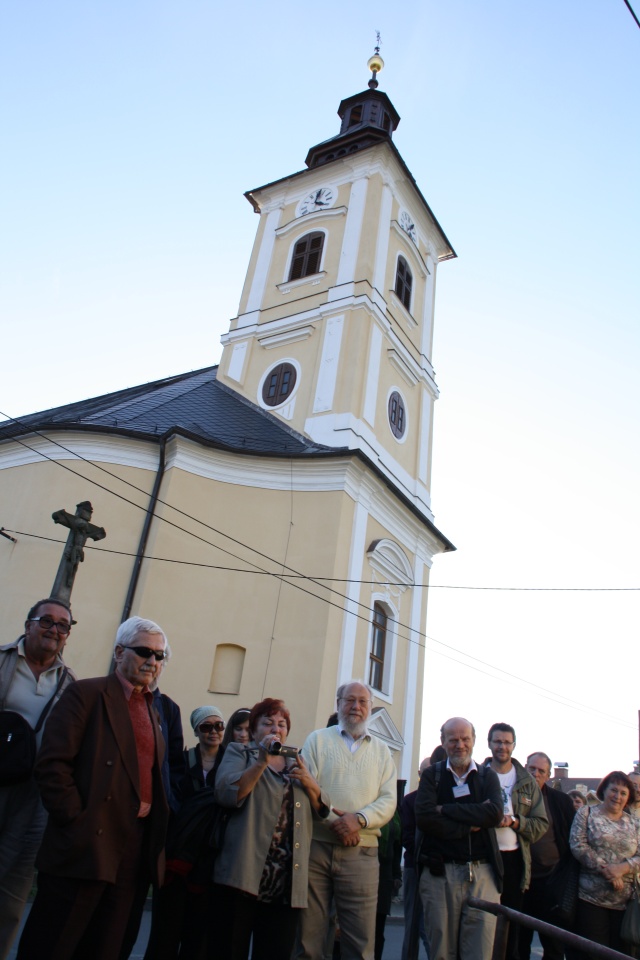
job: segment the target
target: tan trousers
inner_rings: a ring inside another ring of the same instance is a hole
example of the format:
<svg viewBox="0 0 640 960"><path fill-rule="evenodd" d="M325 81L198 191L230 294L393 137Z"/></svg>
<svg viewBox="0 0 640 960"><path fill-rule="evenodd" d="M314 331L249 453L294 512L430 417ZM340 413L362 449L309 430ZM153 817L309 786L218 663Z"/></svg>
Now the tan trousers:
<svg viewBox="0 0 640 960"><path fill-rule="evenodd" d="M379 871L377 847L345 847L335 844L312 840L309 867L308 907L301 910L298 944L294 956L300 960L322 960L332 900L334 900L340 932L341 955L344 960L374 960L375 922Z"/></svg>

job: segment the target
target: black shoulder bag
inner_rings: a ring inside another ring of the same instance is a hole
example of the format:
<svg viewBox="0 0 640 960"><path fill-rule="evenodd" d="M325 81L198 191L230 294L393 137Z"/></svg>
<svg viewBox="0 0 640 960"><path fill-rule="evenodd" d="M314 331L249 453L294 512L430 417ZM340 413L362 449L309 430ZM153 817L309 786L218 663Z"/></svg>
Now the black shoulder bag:
<svg viewBox="0 0 640 960"><path fill-rule="evenodd" d="M4 691L0 705L0 786L7 786L26 781L31 777L37 753L37 736L69 672L65 666L52 697L45 704L34 729L22 715L14 711L5 710L4 705L8 688Z"/></svg>

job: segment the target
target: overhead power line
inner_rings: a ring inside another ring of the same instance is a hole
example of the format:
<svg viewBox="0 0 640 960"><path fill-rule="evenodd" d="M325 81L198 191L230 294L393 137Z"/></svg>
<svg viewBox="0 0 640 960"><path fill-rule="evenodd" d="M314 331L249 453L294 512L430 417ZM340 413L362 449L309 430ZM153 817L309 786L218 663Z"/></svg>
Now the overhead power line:
<svg viewBox="0 0 640 960"><path fill-rule="evenodd" d="M388 617L396 626L445 649L432 648L434 653L491 678L503 682L509 683L513 681L531 688L537 695L563 706L585 713L602 717L606 721L635 730L635 725L551 690L437 639L421 631L416 630L396 619ZM272 572L255 569L237 568L191 561L145 555L146 560L257 576L270 576L287 584L293 577ZM316 599L329 604L345 613L369 623L370 615L364 616L309 591L304 591ZM63 545L66 541L55 538L21 531L12 530L8 532ZM133 553L95 546L87 545L85 549L122 556L135 557ZM428 644L398 632L398 638L414 644L426 651ZM473 661L473 665L460 658L460 657ZM347 581L359 583L369 583L369 581ZM504 675L496 677L496 673Z"/></svg>
<svg viewBox="0 0 640 960"><path fill-rule="evenodd" d="M640 21L636 15L629 1L630 0L624 0L624 2L632 16L638 27L640 28Z"/></svg>
<svg viewBox="0 0 640 960"><path fill-rule="evenodd" d="M287 583L292 587L339 610L344 614L349 614L369 624L371 612L369 606L326 585L321 579L308 576L267 555L186 512L158 498L157 502L256 555L280 567L280 573L265 570L252 561L239 557L228 550L185 528L161 515L156 515L157 519L186 534L254 568L253 570L237 570L239 572L268 575ZM398 638L426 649L426 645L415 639L410 635L401 635L400 628L429 641L503 675L493 678L508 682L515 681L531 688L540 695L557 703L601 716L611 722L634 729L635 726L587 706L518 676L479 658L464 652L394 618L388 618L398 629ZM147 513L147 508L82 474L60 461L14 437L10 439L45 459L131 505ZM148 497L148 492L92 461L38 431L28 427L31 433L70 454L73 458L85 463ZM295 582L296 579L302 579L339 597L347 603L346 607L316 593ZM441 650L434 652L483 673L487 673ZM16 419L0 412L14 422L24 426L29 426ZM366 616L349 607L360 607L366 611Z"/></svg>

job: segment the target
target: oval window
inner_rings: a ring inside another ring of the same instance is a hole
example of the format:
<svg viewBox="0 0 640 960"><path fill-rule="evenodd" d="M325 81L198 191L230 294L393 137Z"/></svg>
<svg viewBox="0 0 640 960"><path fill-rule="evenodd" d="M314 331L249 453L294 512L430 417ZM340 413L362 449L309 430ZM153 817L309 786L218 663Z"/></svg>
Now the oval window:
<svg viewBox="0 0 640 960"><path fill-rule="evenodd" d="M295 367L290 363L283 362L274 367L266 377L263 384L262 391L262 398L264 403L268 406L275 407L285 402L289 397L295 385L297 375Z"/></svg>
<svg viewBox="0 0 640 960"><path fill-rule="evenodd" d="M404 401L398 391L393 391L389 398L388 407L388 414L390 427L395 437L399 439L404 435L406 423L406 415Z"/></svg>

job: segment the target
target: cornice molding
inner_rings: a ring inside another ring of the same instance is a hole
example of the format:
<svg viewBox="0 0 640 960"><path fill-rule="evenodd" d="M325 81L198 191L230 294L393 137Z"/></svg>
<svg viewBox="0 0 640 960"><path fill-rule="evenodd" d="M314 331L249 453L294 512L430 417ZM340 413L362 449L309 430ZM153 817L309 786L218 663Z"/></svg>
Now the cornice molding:
<svg viewBox="0 0 640 960"><path fill-rule="evenodd" d="M20 444L11 439L0 443L0 469L7 469L35 463L45 463L51 461L84 460L115 464L146 470L156 471L158 466L158 444L129 438L89 432L59 431L47 429L47 437L29 435L21 438Z"/></svg>
<svg viewBox="0 0 640 960"><path fill-rule="evenodd" d="M286 236L297 228L312 223L325 220L325 218L346 216L347 210L347 206L340 206L310 213L297 217L276 229L275 233L276 237L280 238Z"/></svg>
<svg viewBox="0 0 640 960"><path fill-rule="evenodd" d="M281 346L285 344L306 340L315 332L315 328L311 325L304 326L292 326L289 330L285 330L278 333L264 335L262 336L258 334L256 338L260 345L266 349L270 349Z"/></svg>
<svg viewBox="0 0 640 960"><path fill-rule="evenodd" d="M324 270L293 281L285 281L276 285L276 287L280 293L285 294L289 293L291 290L306 285L320 285L323 279L327 276L327 272Z"/></svg>

